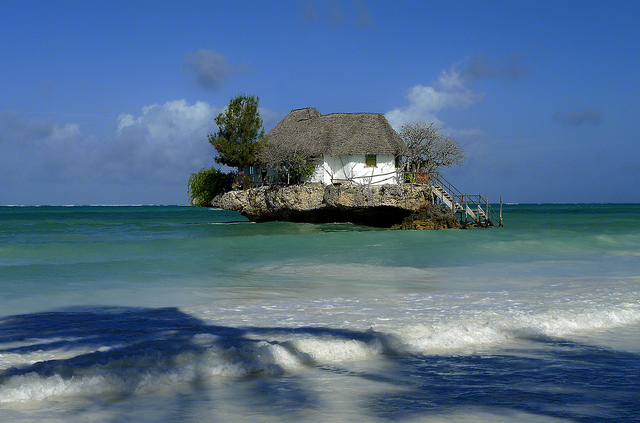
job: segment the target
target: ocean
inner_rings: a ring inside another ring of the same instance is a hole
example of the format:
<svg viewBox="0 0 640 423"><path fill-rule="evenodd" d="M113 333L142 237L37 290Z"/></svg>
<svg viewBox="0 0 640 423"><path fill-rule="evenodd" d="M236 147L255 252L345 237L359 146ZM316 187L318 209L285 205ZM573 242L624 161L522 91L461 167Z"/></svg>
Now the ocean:
<svg viewBox="0 0 640 423"><path fill-rule="evenodd" d="M504 228L433 231L390 231L349 224L250 223L237 213L207 208L168 206L0 207L0 421L25 422L389 422L640 422L640 204L504 205Z"/></svg>

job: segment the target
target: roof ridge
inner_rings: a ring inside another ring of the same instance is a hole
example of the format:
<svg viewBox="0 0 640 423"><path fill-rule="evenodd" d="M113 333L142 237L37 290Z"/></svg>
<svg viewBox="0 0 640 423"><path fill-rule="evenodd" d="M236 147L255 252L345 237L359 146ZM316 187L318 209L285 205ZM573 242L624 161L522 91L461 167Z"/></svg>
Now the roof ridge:
<svg viewBox="0 0 640 423"><path fill-rule="evenodd" d="M335 113L331 113L323 115L321 116L341 115L384 115L383 113L375 112L333 112Z"/></svg>

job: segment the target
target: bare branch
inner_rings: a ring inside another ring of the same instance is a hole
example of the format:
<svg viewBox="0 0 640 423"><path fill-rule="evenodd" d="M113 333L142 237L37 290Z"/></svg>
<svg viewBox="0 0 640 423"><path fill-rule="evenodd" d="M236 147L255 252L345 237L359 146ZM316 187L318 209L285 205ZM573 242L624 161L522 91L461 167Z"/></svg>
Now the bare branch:
<svg viewBox="0 0 640 423"><path fill-rule="evenodd" d="M405 149L402 155L402 159L404 170L410 172L430 172L435 170L440 167L447 167L453 165L460 165L464 162L465 157L462 149L455 139L442 135L439 128L433 123L428 124L425 122L407 122L400 126L398 133L405 143Z"/></svg>

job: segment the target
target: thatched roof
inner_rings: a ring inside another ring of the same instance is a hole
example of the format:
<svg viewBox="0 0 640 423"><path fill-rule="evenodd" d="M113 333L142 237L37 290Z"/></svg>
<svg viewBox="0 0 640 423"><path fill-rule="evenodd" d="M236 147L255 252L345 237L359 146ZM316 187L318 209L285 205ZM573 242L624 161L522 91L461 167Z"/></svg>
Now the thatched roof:
<svg viewBox="0 0 640 423"><path fill-rule="evenodd" d="M402 140L383 115L378 113L338 113L323 115L314 108L295 109L266 135L265 140L270 147L291 152L293 151L308 156L317 156L326 155L331 156L365 154L401 154L404 144Z"/></svg>

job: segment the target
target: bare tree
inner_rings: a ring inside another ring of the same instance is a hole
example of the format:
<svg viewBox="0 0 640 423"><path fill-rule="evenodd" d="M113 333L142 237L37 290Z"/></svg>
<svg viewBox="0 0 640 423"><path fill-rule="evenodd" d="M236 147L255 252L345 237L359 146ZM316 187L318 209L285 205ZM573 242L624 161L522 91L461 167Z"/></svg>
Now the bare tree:
<svg viewBox="0 0 640 423"><path fill-rule="evenodd" d="M466 158L461 147L456 140L451 137L445 136L441 133L439 128L433 123L428 124L424 122L407 122L400 126L398 133L405 143L405 150L402 155L403 169L408 172L431 172L440 167L445 167L453 165L461 165Z"/></svg>

